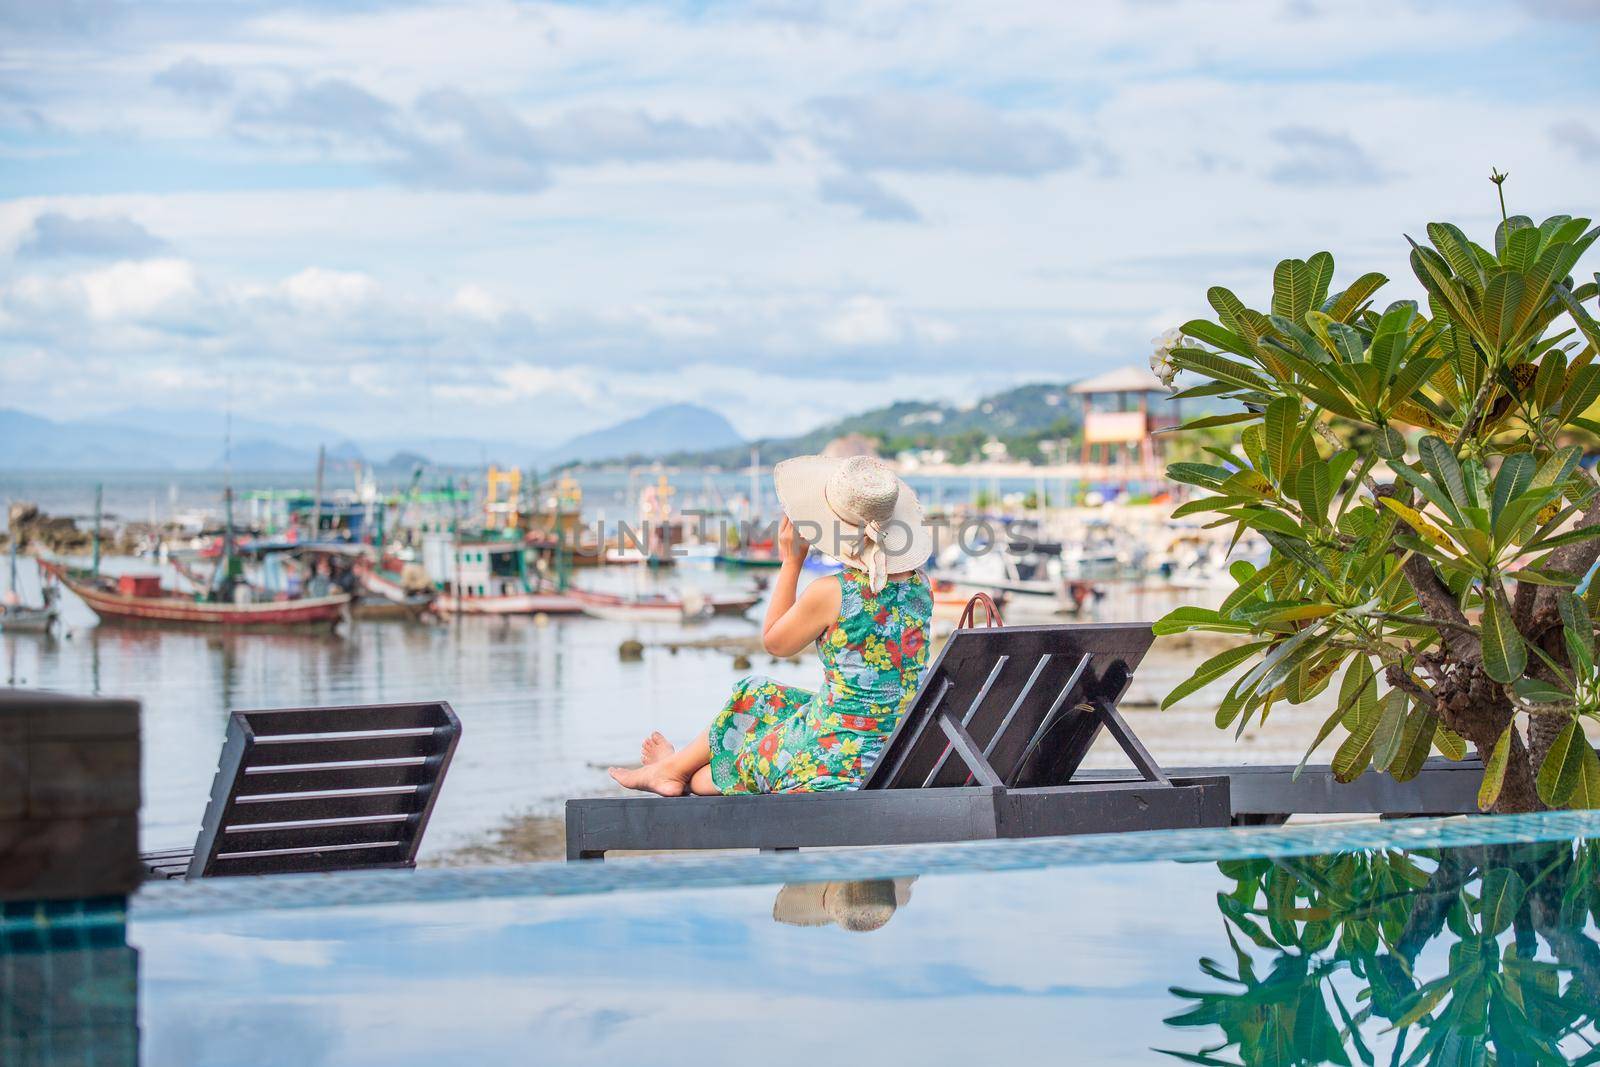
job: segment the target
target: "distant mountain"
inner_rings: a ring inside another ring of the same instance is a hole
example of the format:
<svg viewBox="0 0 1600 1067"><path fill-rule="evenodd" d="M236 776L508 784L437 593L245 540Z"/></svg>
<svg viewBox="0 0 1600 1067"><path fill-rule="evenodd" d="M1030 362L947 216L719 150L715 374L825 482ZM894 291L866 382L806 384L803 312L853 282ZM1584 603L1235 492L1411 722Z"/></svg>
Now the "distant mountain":
<svg viewBox="0 0 1600 1067"><path fill-rule="evenodd" d="M401 438L352 441L339 432L307 423L276 423L203 411L161 411L133 408L113 414L58 421L11 409L0 409L0 469L196 470L221 468L226 461L237 471L304 471L308 477L315 471L318 445L324 445L330 470L390 455L388 466L424 464L476 467L485 464L546 467L577 461L588 462L739 445L741 437L720 413L693 404L675 404L657 409L551 447L501 439L447 438Z"/></svg>
<svg viewBox="0 0 1600 1067"><path fill-rule="evenodd" d="M732 448L690 450L664 457L675 463L734 466L746 463L751 445L762 447L764 462L821 451L832 439L856 432L874 440L882 454L890 455L913 448L942 448L956 461L975 457L979 447L991 436L1008 442L1017 458L1034 458L1039 440L1072 436L1082 430L1082 403L1069 391L1070 383L1036 383L1019 386L978 399L969 405L904 400L844 418L793 437L764 439Z"/></svg>
<svg viewBox="0 0 1600 1067"><path fill-rule="evenodd" d="M698 405L682 403L661 407L606 428L577 436L539 455L542 465L654 457L671 453L741 447L744 439L719 412Z"/></svg>
<svg viewBox="0 0 1600 1067"><path fill-rule="evenodd" d="M74 424L115 429L129 429L172 434L175 427L182 427L181 436L187 438L210 438L219 447L229 435L234 443L256 440L271 440L283 445L309 449L314 455L318 442L333 442L344 436L341 432L317 425L298 421L276 422L235 415L230 417L227 412L211 408L170 410L135 407L97 416L91 416L74 420Z"/></svg>
<svg viewBox="0 0 1600 1067"><path fill-rule="evenodd" d="M92 424L62 423L10 409L0 409L0 467L16 469L165 469L194 465L193 442L175 434L143 429L104 427Z"/></svg>

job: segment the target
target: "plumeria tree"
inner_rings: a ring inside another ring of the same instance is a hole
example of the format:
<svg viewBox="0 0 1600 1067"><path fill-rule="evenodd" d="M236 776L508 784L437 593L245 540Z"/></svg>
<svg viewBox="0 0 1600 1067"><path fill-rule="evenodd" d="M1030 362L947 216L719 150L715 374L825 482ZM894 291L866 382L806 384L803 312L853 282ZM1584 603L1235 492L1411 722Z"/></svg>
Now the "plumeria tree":
<svg viewBox="0 0 1600 1067"><path fill-rule="evenodd" d="M1479 799L1484 810L1525 811L1547 806L1600 806L1600 762L1584 733L1584 720L1600 718L1595 616L1600 609L1600 487L1578 441L1600 430L1584 413L1600 398L1600 328L1591 309L1600 281L1575 283L1573 272L1600 232L1579 218L1505 216L1486 247L1446 222L1427 226L1427 243L1411 241L1410 266L1427 299L1377 303L1387 278L1372 272L1335 287L1335 261L1327 251L1276 265L1269 308L1257 310L1223 287L1207 291L1215 315L1158 339L1152 365L1170 384L1179 371L1202 380L1175 395L1235 400L1237 410L1196 419L1186 429L1229 427L1237 432L1232 447L1208 446L1206 461L1171 463L1168 477L1205 491L1176 512L1214 516L1215 525L1259 533L1272 548L1266 565L1233 564L1234 587L1218 608L1181 607L1156 624L1158 634L1197 630L1240 635L1241 642L1208 660L1167 698L1168 705L1235 673L1217 714L1217 726L1240 731L1281 704L1300 704L1331 688L1338 698L1307 753L1334 742L1333 769L1346 782L1372 766L1402 780L1414 776L1432 751L1460 760L1473 745L1487 765Z"/></svg>

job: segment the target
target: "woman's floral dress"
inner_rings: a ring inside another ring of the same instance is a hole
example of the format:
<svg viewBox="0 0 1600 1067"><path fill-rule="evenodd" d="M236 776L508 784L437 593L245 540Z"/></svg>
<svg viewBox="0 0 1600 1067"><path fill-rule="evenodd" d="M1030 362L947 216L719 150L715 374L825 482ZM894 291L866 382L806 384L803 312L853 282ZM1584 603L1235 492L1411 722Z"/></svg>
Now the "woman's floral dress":
<svg viewBox="0 0 1600 1067"><path fill-rule="evenodd" d="M859 786L913 698L928 655L927 640L933 600L927 581L920 573L889 583L874 597L865 574L848 568L833 578L840 583L841 603L838 620L816 642L824 668L824 687L817 692L781 684L760 675L742 679L709 730L712 778L721 793L765 793L854 789Z"/></svg>

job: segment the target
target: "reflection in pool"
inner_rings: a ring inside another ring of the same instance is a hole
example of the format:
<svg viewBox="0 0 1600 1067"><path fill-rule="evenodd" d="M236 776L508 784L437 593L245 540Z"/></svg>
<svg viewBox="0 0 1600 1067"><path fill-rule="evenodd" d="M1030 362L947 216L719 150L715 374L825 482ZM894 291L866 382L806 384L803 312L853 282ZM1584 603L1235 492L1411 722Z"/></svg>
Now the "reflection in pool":
<svg viewBox="0 0 1600 1067"><path fill-rule="evenodd" d="M855 932L869 932L881 928L909 901L912 878L903 878L785 884L779 891L773 907L773 918L778 922L796 926L820 926L835 925L842 929Z"/></svg>
<svg viewBox="0 0 1600 1067"><path fill-rule="evenodd" d="M1600 970L1596 847L1583 838L1600 822L1555 815L1387 826L1177 834L689 862L648 860L489 872L421 871L412 879L263 879L166 888L134 902L126 939L138 952L138 1038L142 1063L221 1067L533 1062L558 1065L649 1060L652 1064L813 1063L820 1056L889 1063L992 1063L998 1056L1050 1063L1355 1064L1593 1063ZM1557 840L1436 847L1501 836Z"/></svg>
<svg viewBox="0 0 1600 1067"><path fill-rule="evenodd" d="M1172 992L1193 1006L1167 1020L1170 1026L1195 1029L1200 1039L1194 1052L1174 1053L1189 1062L1267 1064L1374 1063L1379 1049L1385 1062L1443 1064L1599 1062L1600 952L1592 924L1600 914L1600 849L1583 840L1445 850L1383 851L1315 857L1226 861L1217 868L1230 885L1216 896L1230 951L1226 963L1203 957L1198 966L1213 983Z"/></svg>

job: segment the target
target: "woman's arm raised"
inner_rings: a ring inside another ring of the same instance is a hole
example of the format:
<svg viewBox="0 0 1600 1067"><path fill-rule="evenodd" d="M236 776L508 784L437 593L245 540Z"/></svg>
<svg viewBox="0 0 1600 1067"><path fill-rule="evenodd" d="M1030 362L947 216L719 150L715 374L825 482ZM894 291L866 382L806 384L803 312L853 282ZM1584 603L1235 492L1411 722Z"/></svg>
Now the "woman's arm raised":
<svg viewBox="0 0 1600 1067"><path fill-rule="evenodd" d="M769 654L782 657L795 655L802 651L833 624L837 618L840 605L839 588L837 582L814 582L797 598L798 581L808 546L785 516L778 534L781 565L769 604L763 628L763 646Z"/></svg>

